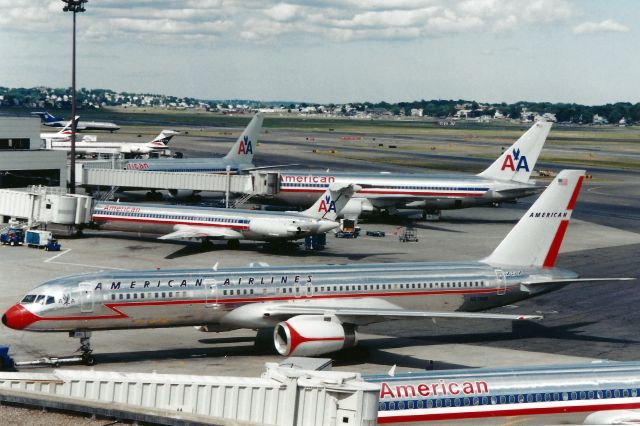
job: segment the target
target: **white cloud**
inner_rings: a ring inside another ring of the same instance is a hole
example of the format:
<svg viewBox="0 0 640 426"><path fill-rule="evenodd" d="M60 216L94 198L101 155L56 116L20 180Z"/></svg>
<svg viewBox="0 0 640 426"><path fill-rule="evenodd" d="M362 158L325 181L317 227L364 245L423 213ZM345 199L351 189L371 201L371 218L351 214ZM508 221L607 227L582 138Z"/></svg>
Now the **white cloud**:
<svg viewBox="0 0 640 426"><path fill-rule="evenodd" d="M588 34L599 33L614 32L621 33L630 31L630 28L611 19L607 19L600 22L585 22L574 27L572 31L576 34Z"/></svg>
<svg viewBox="0 0 640 426"><path fill-rule="evenodd" d="M269 43L292 39L291 34L295 35L295 41L329 41L420 39L447 34L478 32L498 33L515 30L525 25L546 25L567 19L573 14L568 0L408 0L147 0L103 0L87 3L87 11L79 17L79 31L82 36L95 39L121 39L133 37L155 43L160 37L166 42L182 43L186 40L223 38L232 44L239 41ZM0 0L0 31L6 31L54 34L68 25L68 14L61 13L61 2L50 0Z"/></svg>

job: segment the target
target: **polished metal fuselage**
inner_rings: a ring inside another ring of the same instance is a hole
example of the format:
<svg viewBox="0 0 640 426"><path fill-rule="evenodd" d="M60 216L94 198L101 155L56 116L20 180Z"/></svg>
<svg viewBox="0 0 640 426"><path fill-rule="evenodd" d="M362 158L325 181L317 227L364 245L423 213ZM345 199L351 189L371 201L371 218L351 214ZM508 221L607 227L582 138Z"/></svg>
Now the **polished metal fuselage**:
<svg viewBox="0 0 640 426"><path fill-rule="evenodd" d="M256 267L219 270L157 270L88 274L57 279L37 287L28 294L52 296L56 302L49 304L28 303L23 306L40 318L26 329L38 331L87 330L222 324L222 328L260 327L274 325L282 319L259 316L253 322L245 317L240 325L224 318L239 307L249 305L293 303L305 306L402 309L433 311L477 311L507 304L561 287L556 284L536 285L534 290L520 284L531 279L569 279L577 277L575 273L561 269L498 267L479 262L452 262L448 263L413 263L279 267ZM352 319L355 324L363 324L383 320L375 317Z"/></svg>

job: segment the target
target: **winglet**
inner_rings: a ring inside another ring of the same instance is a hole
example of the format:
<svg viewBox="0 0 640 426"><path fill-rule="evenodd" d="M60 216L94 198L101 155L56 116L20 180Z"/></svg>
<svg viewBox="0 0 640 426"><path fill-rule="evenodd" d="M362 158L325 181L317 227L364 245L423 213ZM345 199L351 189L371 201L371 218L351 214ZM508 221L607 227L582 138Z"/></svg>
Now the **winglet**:
<svg viewBox="0 0 640 426"><path fill-rule="evenodd" d="M522 183L528 182L551 128L552 123L544 121L538 121L525 133L495 161L485 170L477 175L481 177L507 181L511 180Z"/></svg>
<svg viewBox="0 0 640 426"><path fill-rule="evenodd" d="M555 262L582 184L585 174L585 170L563 170L558 175L498 246L491 255L484 259L486 263L524 266L554 267Z"/></svg>

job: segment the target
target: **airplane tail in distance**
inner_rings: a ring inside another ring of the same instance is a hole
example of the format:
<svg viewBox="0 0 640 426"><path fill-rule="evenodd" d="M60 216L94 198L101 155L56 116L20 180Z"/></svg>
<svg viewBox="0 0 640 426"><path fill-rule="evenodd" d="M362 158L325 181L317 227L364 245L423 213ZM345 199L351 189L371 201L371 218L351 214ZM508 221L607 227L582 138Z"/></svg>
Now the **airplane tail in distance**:
<svg viewBox="0 0 640 426"><path fill-rule="evenodd" d="M178 135L179 132L172 130L165 130L160 131L162 132L151 141L147 144L154 147L166 147L169 143L173 136Z"/></svg>
<svg viewBox="0 0 640 426"><path fill-rule="evenodd" d="M550 131L552 123L543 121L538 121L510 147L493 163L485 170L477 175L481 177L506 181L510 180L522 183L527 183L534 168L543 146Z"/></svg>
<svg viewBox="0 0 640 426"><path fill-rule="evenodd" d="M57 135L62 136L70 136L72 131L72 122L71 120L67 122L67 124L59 131L58 131ZM79 120L79 116L75 117L76 125L76 127Z"/></svg>
<svg viewBox="0 0 640 426"><path fill-rule="evenodd" d="M226 160L230 162L243 163L252 163L253 161L254 150L256 147L257 140L263 124L264 114L259 111L252 119L239 138L224 158Z"/></svg>
<svg viewBox="0 0 640 426"><path fill-rule="evenodd" d="M58 121L62 121L63 119L64 118L59 118L52 115L46 111L43 112L42 117L45 123L55 122Z"/></svg>
<svg viewBox="0 0 640 426"><path fill-rule="evenodd" d="M482 261L492 264L526 266L553 267L555 262L582 184L585 174L585 170L562 170L493 252L493 253Z"/></svg>
<svg viewBox="0 0 640 426"><path fill-rule="evenodd" d="M351 199L355 192L361 189L359 186L352 184L333 183L310 208L302 212L303 215L314 218L331 220L335 221Z"/></svg>

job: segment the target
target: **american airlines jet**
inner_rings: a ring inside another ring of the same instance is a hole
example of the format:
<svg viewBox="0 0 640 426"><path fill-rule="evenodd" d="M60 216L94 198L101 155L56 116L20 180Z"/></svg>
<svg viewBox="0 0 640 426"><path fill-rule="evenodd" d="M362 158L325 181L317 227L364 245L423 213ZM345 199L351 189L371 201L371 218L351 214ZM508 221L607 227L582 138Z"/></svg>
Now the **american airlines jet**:
<svg viewBox="0 0 640 426"><path fill-rule="evenodd" d="M357 345L357 326L395 319L422 318L500 319L505 320L540 319L538 315L510 315L476 312L512 303L555 290L574 282L609 280L605 278L579 278L575 272L555 267L556 259L584 177L584 170L564 170L556 178L491 254L477 261L363 264L212 269L140 270L78 275L55 279L33 289L3 315L2 324L17 330L48 332L67 332L81 338L81 349L85 363L94 364L90 343L91 331L162 327L197 326L203 331L221 331L241 328L272 329L275 348L284 356L311 356L324 354Z"/></svg>
<svg viewBox="0 0 640 426"><path fill-rule="evenodd" d="M136 142L98 142L94 136L85 136L80 140L76 139L75 148L77 154L115 154L120 153L126 156L137 155L144 155L153 152L167 151L169 142L173 136L180 133L172 130L164 130L151 141L142 143ZM57 133L41 133L40 136L44 144L44 149L55 150L70 151L71 147L71 122L68 122L66 126Z"/></svg>
<svg viewBox="0 0 640 426"><path fill-rule="evenodd" d="M551 122L537 122L485 170L475 176L463 174L428 174L341 172L313 172L297 170L282 170L280 176L279 191L270 199L292 205L308 205L332 182L346 182L360 184L363 189L356 194L344 214L357 216L361 212L384 210L391 212L402 208L422 209L424 213L439 216L441 210L491 205L514 200L539 193L542 189L529 179L551 128Z"/></svg>
<svg viewBox="0 0 640 426"><path fill-rule="evenodd" d="M275 241L294 240L330 231L338 226L337 217L357 188L352 185L335 184L322 194L313 206L303 212L274 212L254 210L161 205L106 202L98 202L93 209L92 221L101 228L140 232L167 233L159 239L177 239L226 240L231 247L237 246L240 240Z"/></svg>

